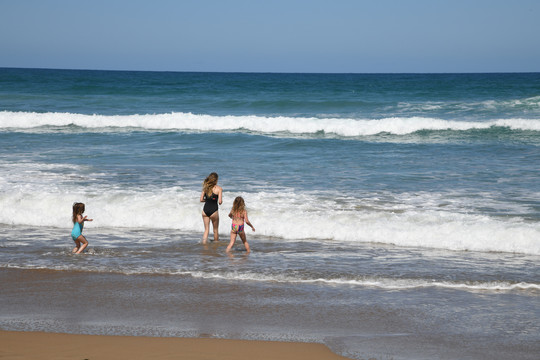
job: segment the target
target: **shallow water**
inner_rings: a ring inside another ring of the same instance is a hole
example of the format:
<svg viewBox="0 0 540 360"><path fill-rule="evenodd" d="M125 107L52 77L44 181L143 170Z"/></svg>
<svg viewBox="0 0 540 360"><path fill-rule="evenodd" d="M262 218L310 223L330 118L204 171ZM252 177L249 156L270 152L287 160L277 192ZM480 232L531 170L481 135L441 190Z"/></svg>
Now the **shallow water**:
<svg viewBox="0 0 540 360"><path fill-rule="evenodd" d="M540 312L538 306L540 290L537 282L540 262L536 255L465 252L371 244L349 244L314 241L283 241L262 237L247 237L254 251L248 255L238 243L231 255L224 252L227 242L200 244L200 234L169 231L150 232L143 230L87 232L91 245L89 252L81 256L73 255L68 241L60 244L52 238L66 236L54 228L25 231L17 227L2 227L1 263L5 265L1 273L4 290L0 299L3 311L0 322L2 329L124 335L210 337L291 341L313 341L327 344L335 352L357 359L372 357L376 358L413 359L425 358L458 359L468 358L481 359L505 358L534 359L539 349L538 344Z"/></svg>

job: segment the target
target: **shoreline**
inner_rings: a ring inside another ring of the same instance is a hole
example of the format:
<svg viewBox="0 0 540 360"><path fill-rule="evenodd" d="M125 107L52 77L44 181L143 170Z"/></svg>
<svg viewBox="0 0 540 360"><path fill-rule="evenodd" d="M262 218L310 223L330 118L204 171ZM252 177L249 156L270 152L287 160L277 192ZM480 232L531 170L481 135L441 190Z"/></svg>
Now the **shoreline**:
<svg viewBox="0 0 540 360"><path fill-rule="evenodd" d="M213 359L219 360L226 359L250 360L256 358L262 360L280 359L287 360L344 360L349 359L334 353L326 346L318 343L284 342L253 340L241 340L206 338L140 337L136 336L92 335L39 332L13 331L0 330L0 359L101 359L150 358L159 360L176 359L190 359L194 360Z"/></svg>
<svg viewBox="0 0 540 360"><path fill-rule="evenodd" d="M310 359L391 359L417 359L436 354L437 358L449 360L472 358L480 360L504 359L537 360L538 349L538 310L535 306L536 291L500 293L469 292L451 289L426 288L398 292L366 287L328 287L317 284L290 285L285 283L196 278L191 276L149 275L132 275L109 273L4 268L0 273L0 281L3 287L0 297L0 359L84 359L113 358L76 351L103 347L102 342L111 346L107 351L121 358L181 359L190 342L197 341L188 357L197 360L218 360L253 358L252 354L266 352L287 359L305 359L297 355L289 357L291 342L318 349ZM165 354L159 345L150 345L158 355L139 356L117 351L133 348L121 342L123 337L150 344L168 339L179 343ZM71 340L38 340L58 335L53 334L83 334L75 346ZM8 336L16 336L18 347L8 354ZM62 357L57 350L68 346L71 352ZM240 259L232 265L239 267L245 259ZM235 352L222 353L222 349L230 348ZM191 256L187 246L184 257ZM271 348L259 344L274 344ZM80 257L72 257L84 264ZM474 321L479 317L489 320ZM200 353L208 348L210 352Z"/></svg>

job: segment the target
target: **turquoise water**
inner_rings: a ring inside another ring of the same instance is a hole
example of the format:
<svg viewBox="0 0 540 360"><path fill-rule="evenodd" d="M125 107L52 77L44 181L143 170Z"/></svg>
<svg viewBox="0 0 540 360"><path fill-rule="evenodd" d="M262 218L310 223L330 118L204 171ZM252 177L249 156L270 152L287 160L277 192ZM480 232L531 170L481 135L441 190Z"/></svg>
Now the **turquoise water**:
<svg viewBox="0 0 540 360"><path fill-rule="evenodd" d="M432 298L443 295L449 300L440 310L427 310L417 327L427 326L437 339L446 339L450 332L463 332L483 349L496 345L511 355L523 343L518 357L526 358L537 350L539 310L540 260L540 74L291 74L171 73L13 69L0 70L0 269L79 270L92 274L118 274L171 276L206 283L220 280L242 286L277 287L291 298L297 289L329 295L335 290L362 308L358 295L368 291L381 301L382 315L394 307L406 313L423 305L422 294ZM247 234L253 251L243 262L229 261L221 245L201 252L199 243L203 228L199 198L202 180L212 171L218 172L224 192L220 226L220 238L228 239L230 224L226 216L235 196L244 196L256 232ZM76 201L86 202L86 214L95 219L85 227L91 256L81 259L70 256L71 204ZM298 340L321 340L328 336L363 335L362 331L350 324L340 328L338 319L330 334L310 333ZM360 359L356 341L343 340L341 352ZM491 305L512 306L507 317L493 317ZM507 338L504 343L480 341L488 327L493 339ZM256 337L278 337L273 329L262 327ZM451 330L433 326L434 317L446 322ZM303 321L283 322L280 329L292 329ZM27 328L37 324L12 326L5 318L2 328ZM125 333L145 334L143 321L138 328ZM466 351L450 359L471 356ZM179 326L173 334L189 331ZM227 336L225 330L214 335Z"/></svg>

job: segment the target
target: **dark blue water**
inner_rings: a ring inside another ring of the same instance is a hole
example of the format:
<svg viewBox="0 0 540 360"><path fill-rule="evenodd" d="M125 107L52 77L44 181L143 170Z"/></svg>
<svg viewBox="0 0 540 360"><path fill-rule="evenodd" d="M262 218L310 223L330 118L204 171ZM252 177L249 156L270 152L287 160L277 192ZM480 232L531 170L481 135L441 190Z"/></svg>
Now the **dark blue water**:
<svg viewBox="0 0 540 360"><path fill-rule="evenodd" d="M91 278L131 274L138 288L149 289L148 274L199 289L215 283L237 286L241 290L283 293L279 308L295 302L305 307L293 321L280 309L277 329L249 318L252 325L233 336L280 339L280 331L293 334L304 328L305 336L294 339L323 341L356 358L366 357L359 350L370 330L358 323L370 324L389 337L397 334L381 330L387 321L404 333L414 329L407 358L418 358L410 348L437 343L464 333L472 344L462 349L453 341L442 358L492 358L491 348L523 359L534 353L538 337L538 307L540 239L540 74L267 74L181 73L0 69L0 267L3 271L54 270L66 276L76 269ZM224 193L219 230L221 239L228 239L230 226L227 215L235 196L243 195L256 232L247 234L253 253L246 257L239 246L231 259L221 246L200 247L203 226L199 198L202 180L213 170L219 173ZM71 257L71 204L77 200L86 203L86 214L95 220L85 227L91 257ZM0 321L1 328L64 331L70 322L34 322L44 310L36 308L26 316L13 305L13 313ZM336 291L340 293L338 315L321 319L331 324L327 333L317 326L306 309L327 307ZM157 330L135 315L133 328L117 331L124 334L154 334ZM160 335L192 334L190 326L179 322ZM374 310L358 294L368 294L381 306ZM154 318L166 321L171 311L165 304ZM105 322L107 326L80 330L100 333L118 325ZM159 304L172 295L161 292L153 299ZM214 336L232 337L228 330L215 330ZM504 317L494 316L498 308L510 309ZM429 305L442 296L439 309ZM270 306L264 299L253 306ZM493 329L487 342L485 328ZM396 349L403 348L404 342L396 341ZM379 352L378 342L369 343Z"/></svg>
<svg viewBox="0 0 540 360"><path fill-rule="evenodd" d="M0 69L0 108L11 111L50 112L71 112L81 114L123 115L179 112L216 115L242 115L359 118L373 119L397 116L419 116L458 120L484 120L513 117L539 118L540 73L516 74L311 74L201 73L94 71L22 69Z"/></svg>

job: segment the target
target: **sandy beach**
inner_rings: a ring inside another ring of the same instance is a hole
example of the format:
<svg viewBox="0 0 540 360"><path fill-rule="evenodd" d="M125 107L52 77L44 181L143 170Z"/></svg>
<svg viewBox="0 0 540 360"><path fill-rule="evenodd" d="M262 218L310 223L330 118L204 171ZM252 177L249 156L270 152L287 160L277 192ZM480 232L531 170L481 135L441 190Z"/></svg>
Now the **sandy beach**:
<svg viewBox="0 0 540 360"><path fill-rule="evenodd" d="M0 358L5 359L133 359L156 359L160 360L173 359L209 360L216 359L224 360L229 359L284 359L298 360L347 359L333 353L325 346L321 344L290 342L251 341L216 339L158 338L144 337L81 335L37 332L22 332L0 331Z"/></svg>

